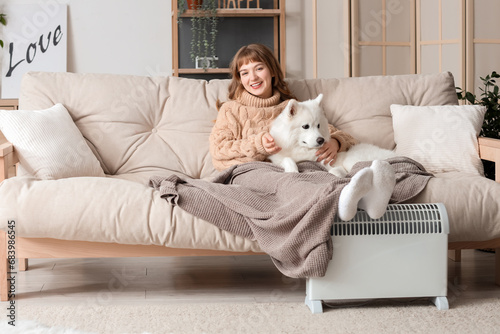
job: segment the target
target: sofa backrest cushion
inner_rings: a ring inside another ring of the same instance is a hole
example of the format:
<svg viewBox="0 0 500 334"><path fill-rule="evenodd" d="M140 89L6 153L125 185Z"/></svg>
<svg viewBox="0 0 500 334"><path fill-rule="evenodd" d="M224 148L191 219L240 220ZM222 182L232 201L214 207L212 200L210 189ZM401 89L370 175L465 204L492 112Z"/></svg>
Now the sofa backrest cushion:
<svg viewBox="0 0 500 334"><path fill-rule="evenodd" d="M217 115L216 100L226 101L229 80L200 80L172 77L147 77L109 74L87 74L31 72L24 76L21 87L20 109L35 110L47 108L61 102L68 110L107 174L117 175L143 173L164 175L169 172L196 178L206 178L215 174L208 148L208 138ZM331 123L363 142L367 142L391 149L395 147L390 108L390 104L417 105L431 105L458 104L453 78L449 72L436 74L327 79L289 80L290 87L300 100L314 98L320 93L324 94L322 104Z"/></svg>
<svg viewBox="0 0 500 334"><path fill-rule="evenodd" d="M214 173L208 149L208 137L218 113L215 107L217 98L227 92L226 82L194 80L165 77L157 78L134 76L95 74L47 73L28 73L23 79L20 100L21 108L36 109L44 105L52 105L56 101L66 106L76 124L101 162L106 173L114 175L147 172L163 175L167 172L175 172L192 177L205 177Z"/></svg>
<svg viewBox="0 0 500 334"><path fill-rule="evenodd" d="M290 82L290 88L296 94L297 98L302 100L317 96L320 92L324 94L322 105L331 124L342 130L347 132L360 141L377 145L387 149L395 148L394 134L390 109L390 104L413 105L437 105L458 104L458 100L453 77L450 72L437 73L439 74L417 75L378 76L334 79L323 79L295 80Z"/></svg>

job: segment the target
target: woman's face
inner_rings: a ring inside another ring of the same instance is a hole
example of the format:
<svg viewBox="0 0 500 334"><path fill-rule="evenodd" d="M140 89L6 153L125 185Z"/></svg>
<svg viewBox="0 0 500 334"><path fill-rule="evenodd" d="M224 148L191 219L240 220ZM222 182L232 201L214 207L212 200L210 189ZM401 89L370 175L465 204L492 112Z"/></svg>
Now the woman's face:
<svg viewBox="0 0 500 334"><path fill-rule="evenodd" d="M272 77L269 69L264 63L260 62L250 62L245 64L240 67L239 71L241 82L244 88L250 93L255 96L263 98L267 98L271 97L273 92L272 81Z"/></svg>

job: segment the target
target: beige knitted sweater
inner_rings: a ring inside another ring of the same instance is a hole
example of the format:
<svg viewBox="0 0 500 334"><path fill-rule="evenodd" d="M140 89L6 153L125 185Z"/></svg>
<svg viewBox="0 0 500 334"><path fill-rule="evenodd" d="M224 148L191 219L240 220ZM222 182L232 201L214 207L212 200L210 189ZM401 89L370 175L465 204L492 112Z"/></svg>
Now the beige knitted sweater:
<svg viewBox="0 0 500 334"><path fill-rule="evenodd" d="M269 131L272 122L282 111L288 103L288 101L282 101L279 92L275 91L272 97L264 99L255 96L245 91L242 96L235 100L231 100L223 104L219 110L217 119L210 136L210 151L214 167L218 170L223 170L233 165L254 161L265 161L269 155L265 150L263 146L262 139L263 135ZM330 134L332 138L337 139L340 144L340 151L345 151L352 145L356 143L356 140L348 134L337 129L331 125L329 125Z"/></svg>

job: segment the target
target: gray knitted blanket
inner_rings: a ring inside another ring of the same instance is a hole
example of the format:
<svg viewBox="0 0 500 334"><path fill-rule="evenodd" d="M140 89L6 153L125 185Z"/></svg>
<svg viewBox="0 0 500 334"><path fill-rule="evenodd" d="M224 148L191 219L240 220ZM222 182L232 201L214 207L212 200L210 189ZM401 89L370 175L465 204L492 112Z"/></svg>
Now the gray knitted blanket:
<svg viewBox="0 0 500 334"><path fill-rule="evenodd" d="M327 172L319 163L303 162L298 164L300 173L284 173L281 167L265 162L252 162L234 166L218 174L211 182L197 179L182 179L174 175L167 177L152 177L149 184L159 191L162 198L166 199L171 205L177 205L184 210L213 224L226 231L257 241L262 250L270 255L277 268L284 274L291 277L324 277L333 250L331 237L329 233L332 222L336 214L340 192L354 174L362 168L370 166L372 162L361 162L355 165L352 171L344 178L339 178ZM407 158L393 158L388 160L396 171L397 183L390 202L395 203L406 201L417 195L426 185L431 176L419 163Z"/></svg>

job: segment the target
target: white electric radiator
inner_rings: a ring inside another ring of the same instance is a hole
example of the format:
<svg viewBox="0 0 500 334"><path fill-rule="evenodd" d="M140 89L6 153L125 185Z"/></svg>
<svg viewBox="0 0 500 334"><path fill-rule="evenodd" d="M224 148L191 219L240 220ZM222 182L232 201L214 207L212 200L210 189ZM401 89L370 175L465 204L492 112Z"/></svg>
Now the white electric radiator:
<svg viewBox="0 0 500 334"><path fill-rule="evenodd" d="M322 313L322 300L342 300L384 298L431 297L439 310L448 309L447 292L447 253L449 226L447 213L443 204L391 204L382 218L373 220L361 209L351 221L345 222L336 218L332 226L333 256L325 276L320 278L308 278L306 284L306 303L313 313Z"/></svg>

